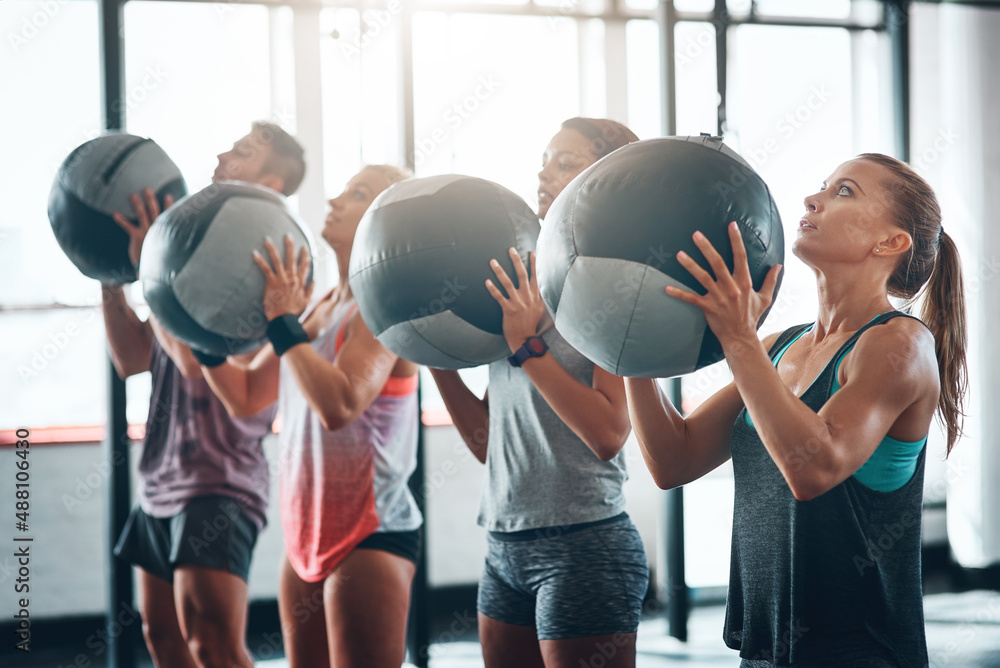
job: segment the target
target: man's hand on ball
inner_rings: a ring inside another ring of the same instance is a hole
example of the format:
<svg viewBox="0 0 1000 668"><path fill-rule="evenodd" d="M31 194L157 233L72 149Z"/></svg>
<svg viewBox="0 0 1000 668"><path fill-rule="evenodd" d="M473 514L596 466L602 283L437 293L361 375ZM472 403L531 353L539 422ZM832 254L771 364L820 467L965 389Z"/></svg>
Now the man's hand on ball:
<svg viewBox="0 0 1000 668"><path fill-rule="evenodd" d="M300 315L308 305L315 283L308 281L311 259L307 247L303 246L297 254L290 234L284 238L285 252L285 261L283 262L275 246L270 239L265 239L264 244L270 260L265 259L257 250L253 251L253 259L265 276L265 289L263 299L263 305L266 318L270 320L282 315L289 314Z"/></svg>
<svg viewBox="0 0 1000 668"><path fill-rule="evenodd" d="M666 287L667 295L696 306L703 311L709 326L723 345L747 337L757 338L756 331L760 318L770 306L782 265L774 265L768 273L759 292L754 290L748 264L746 250L737 224L733 221L728 228L734 256L734 270L730 272L723 259L704 235L700 231L693 234L694 242L703 253L715 274L715 278L683 251L677 253L677 260L708 292L703 296L671 286Z"/></svg>
<svg viewBox="0 0 1000 668"><path fill-rule="evenodd" d="M162 213L154 192L149 188L145 188L143 191L131 194L130 200L136 219L135 225L119 212L112 213L113 220L129 235L129 243L128 254L133 267L138 267L141 255L142 244L153 222ZM170 208L174 202L173 196L168 194L164 199L164 210Z"/></svg>
<svg viewBox="0 0 1000 668"><path fill-rule="evenodd" d="M538 326L546 311L537 283L534 252L529 253L530 274L525 267L516 249L510 247L509 252L519 284L516 288L498 261L492 259L491 266L500 284L506 292L506 297L493 280L487 279L485 283L487 289L500 305L503 312L503 333L508 344L513 351L520 347L527 338L536 334Z"/></svg>

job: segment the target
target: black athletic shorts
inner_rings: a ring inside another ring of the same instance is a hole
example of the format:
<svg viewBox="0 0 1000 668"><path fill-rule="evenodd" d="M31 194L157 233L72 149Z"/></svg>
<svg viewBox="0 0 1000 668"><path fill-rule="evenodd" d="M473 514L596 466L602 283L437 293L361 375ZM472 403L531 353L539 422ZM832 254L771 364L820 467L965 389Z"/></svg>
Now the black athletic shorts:
<svg viewBox="0 0 1000 668"><path fill-rule="evenodd" d="M419 556L421 542L420 529L409 531L387 532L373 533L357 545L355 549L372 549L384 551L407 559L416 564Z"/></svg>
<svg viewBox="0 0 1000 668"><path fill-rule="evenodd" d="M206 496L193 499L178 515L164 518L152 517L136 506L131 513L113 552L116 556L168 582L173 582L173 571L179 566L194 565L227 571L246 581L258 532L257 524L248 516L236 499L226 496Z"/></svg>

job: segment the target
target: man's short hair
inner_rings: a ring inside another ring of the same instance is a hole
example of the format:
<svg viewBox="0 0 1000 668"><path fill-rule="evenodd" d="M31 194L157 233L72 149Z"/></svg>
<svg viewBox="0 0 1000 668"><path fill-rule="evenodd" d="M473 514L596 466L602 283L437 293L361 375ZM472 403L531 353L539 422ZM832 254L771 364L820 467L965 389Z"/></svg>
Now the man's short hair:
<svg viewBox="0 0 1000 668"><path fill-rule="evenodd" d="M276 124L264 121L257 121L252 124L253 131L261 140L269 145L271 149L270 156L263 167L264 173L277 175L283 179L284 185L282 193L287 196L294 194L301 184L305 174L304 148L297 140Z"/></svg>

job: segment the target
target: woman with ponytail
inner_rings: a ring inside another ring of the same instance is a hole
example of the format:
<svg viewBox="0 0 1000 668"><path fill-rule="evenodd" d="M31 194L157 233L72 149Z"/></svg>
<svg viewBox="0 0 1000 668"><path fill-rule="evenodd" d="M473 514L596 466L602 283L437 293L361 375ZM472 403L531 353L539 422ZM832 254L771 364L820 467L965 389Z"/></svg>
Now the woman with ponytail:
<svg viewBox="0 0 1000 668"><path fill-rule="evenodd" d="M953 241L942 231L940 210L930 186L905 164L881 154L864 154L841 165L816 193L807 197L793 252L817 274L820 307L816 321L758 340L755 325L771 303L780 267L773 267L760 291L753 290L740 232L730 227L736 267L731 273L715 249L697 232L693 239L711 265L715 277L682 253L677 258L708 291L704 295L667 288L667 296L699 307L722 345L735 380L684 419L649 379L626 379L630 416L646 461L658 485L668 489L694 480L733 458L735 493L731 570L724 641L741 654L743 667L795 666L925 666L928 662L922 612L920 541L923 477L927 435L936 412L945 426L949 453L961 434L966 375L965 309L959 258ZM909 315L910 306L922 297L921 319ZM905 310L896 310L889 297L908 300Z"/></svg>

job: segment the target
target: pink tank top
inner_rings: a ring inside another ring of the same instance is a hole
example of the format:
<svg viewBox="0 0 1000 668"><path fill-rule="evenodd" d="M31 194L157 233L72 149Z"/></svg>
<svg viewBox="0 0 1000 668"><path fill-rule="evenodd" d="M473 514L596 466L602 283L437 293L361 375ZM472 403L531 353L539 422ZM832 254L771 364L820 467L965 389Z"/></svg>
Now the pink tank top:
<svg viewBox="0 0 1000 668"><path fill-rule="evenodd" d="M416 465L416 448L418 429L417 377L391 378L370 407L350 424L333 431L325 429L318 417L309 407L285 363L281 364L279 411L281 415L279 501L287 559L300 577L307 582L321 581L363 540L375 532L412 531L420 526L423 518L406 484ZM311 344L323 358L332 362L342 346L345 325L357 310L353 300L336 307L330 325Z"/></svg>

